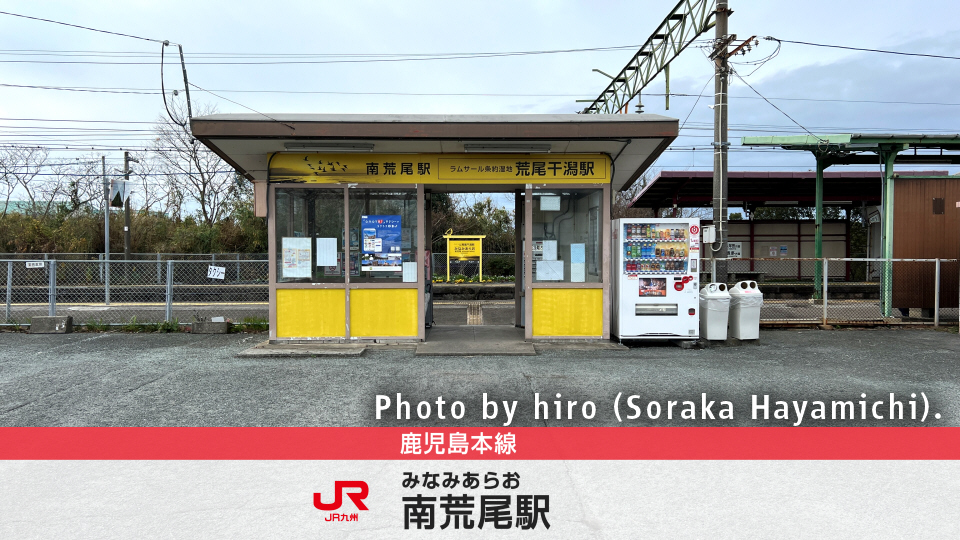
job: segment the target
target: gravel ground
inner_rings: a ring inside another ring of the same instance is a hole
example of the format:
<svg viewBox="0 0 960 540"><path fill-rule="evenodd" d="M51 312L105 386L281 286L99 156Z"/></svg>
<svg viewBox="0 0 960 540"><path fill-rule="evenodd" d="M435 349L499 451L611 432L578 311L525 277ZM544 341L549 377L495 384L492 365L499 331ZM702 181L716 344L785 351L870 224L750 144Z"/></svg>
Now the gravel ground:
<svg viewBox="0 0 960 540"><path fill-rule="evenodd" d="M411 349L369 349L359 358L239 359L234 354L266 339L266 334L228 335L81 333L65 335L0 334L0 426L502 426L505 421L502 402L496 419L481 418L483 392L493 401L518 401L511 426L577 425L594 426L792 425L797 419L791 403L790 421L772 418L776 400L826 400L827 420L811 420L809 405L802 425L915 425L960 426L960 337L951 332L907 329L762 331L760 344L687 351L671 345L648 345L622 350L573 350L544 347L536 357L415 357ZM830 420L830 400L859 401L861 392L867 394L867 412L874 401L885 401L878 410L886 414L891 391L909 409L910 393L917 393L918 417L924 413L923 393L930 402L927 421ZM376 395L388 395L393 406L398 392L411 404L411 420L397 420L395 406L380 421L375 418ZM717 416L723 399L731 402L734 418L704 421L701 400L705 392ZM751 395L770 395L772 417L767 421L751 419ZM549 419L534 418L534 393L549 405ZM632 394L644 413L631 421L625 402ZM680 419L684 399L695 402L695 419ZM450 405L462 400L466 414L461 420L450 419ZM417 405L420 400L431 403L431 418L417 419ZM653 421L647 414L650 400L662 406L661 417ZM582 417L584 401L594 402L597 415L589 420ZM553 402L560 392L564 419L556 419ZM614 415L614 401L620 392L622 423ZM577 400L572 419L566 419L567 400ZM437 418L437 396L444 398L444 419ZM677 400L672 419L665 418L670 400Z"/></svg>

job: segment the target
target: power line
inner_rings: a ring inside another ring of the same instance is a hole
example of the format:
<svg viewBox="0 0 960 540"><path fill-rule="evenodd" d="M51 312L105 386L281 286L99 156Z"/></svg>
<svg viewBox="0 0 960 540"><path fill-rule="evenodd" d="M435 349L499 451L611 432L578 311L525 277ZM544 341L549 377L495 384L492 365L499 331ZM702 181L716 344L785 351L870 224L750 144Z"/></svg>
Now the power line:
<svg viewBox="0 0 960 540"><path fill-rule="evenodd" d="M0 14L5 15L33 20L61 25L101 33L130 38L158 43L164 43L164 41L137 36L92 28L53 20L29 16L7 12L0 11Z"/></svg>
<svg viewBox="0 0 960 540"><path fill-rule="evenodd" d="M211 94L221 99L242 107L282 125L287 127L295 131L295 127L288 123L280 121L266 114L245 105L219 95L209 90L207 90L191 82L190 85L200 90Z"/></svg>
<svg viewBox="0 0 960 540"><path fill-rule="evenodd" d="M123 90L75 87L53 86L4 84L0 83L0 87L51 90L78 92L103 93L120 94L129 94L158 95L162 93L158 91Z"/></svg>
<svg viewBox="0 0 960 540"><path fill-rule="evenodd" d="M548 50L477 53L441 53L422 56L413 56L378 58L358 58L315 60L282 60L260 61L208 62L200 62L192 61L190 65L301 65L370 63L383 63L423 61L513 57L539 55L615 51L632 48L630 47L597 47L593 48ZM0 60L0 63L57 64L114 65L152 65L154 62L118 62L67 60Z"/></svg>
<svg viewBox="0 0 960 540"><path fill-rule="evenodd" d="M611 46L559 49L511 51L440 52L426 53L246 53L224 52L195 52L185 56L193 58L207 57L222 58L378 58L457 56L503 54L545 54L634 50L641 45L623 45L621 46ZM154 58L157 53L150 51L94 51L72 50L30 49L0 49L0 55L45 56L95 56L149 58Z"/></svg>
<svg viewBox="0 0 960 540"><path fill-rule="evenodd" d="M814 134L769 100L761 94L747 82L744 78L739 75L736 70L731 67L730 72L734 74L737 78L745 84L765 101L789 119L796 125L821 142L826 142L818 136Z"/></svg>
<svg viewBox="0 0 960 540"><path fill-rule="evenodd" d="M775 41L783 43L788 43L819 47L849 50L906 56L945 59L960 60L960 57L919 53L910 53L906 52L855 47L815 43L799 41L783 40L771 36L767 36L762 39Z"/></svg>
<svg viewBox="0 0 960 540"><path fill-rule="evenodd" d="M368 92L346 91L288 90L252 90L230 89L213 89L208 92L231 93L313 95L355 95L431 97L578 97L584 93L555 94L515 93L430 92ZM161 89L117 87L84 87L10 84L0 83L0 87L88 92L99 93L161 95ZM946 102L897 101L879 100L778 97L767 97L772 101L787 101L833 103L853 103L895 105L934 106L960 106L960 103ZM674 93L647 93L644 95L660 97L668 95L673 98L702 98L702 94ZM760 100L764 98L757 96L729 96L729 99Z"/></svg>
<svg viewBox="0 0 960 540"><path fill-rule="evenodd" d="M311 64L360 63L418 61L450 60L577 53L594 52L612 52L637 49L637 45L541 50L490 52L440 53L369 54L365 53L325 54L278 54L268 55L216 53L197 53L185 55L193 65L266 65ZM63 56L71 58L90 57L123 58L155 58L156 54L146 53L119 53L99 52L95 54L49 54L45 53L33 54L7 53L0 52L0 54L30 56ZM0 63L77 64L152 65L154 62L118 62L67 60L0 60ZM195 62L195 58L228 59L264 58L298 58L295 60L275 60L232 62ZM308 58L320 58L323 60L308 60Z"/></svg>

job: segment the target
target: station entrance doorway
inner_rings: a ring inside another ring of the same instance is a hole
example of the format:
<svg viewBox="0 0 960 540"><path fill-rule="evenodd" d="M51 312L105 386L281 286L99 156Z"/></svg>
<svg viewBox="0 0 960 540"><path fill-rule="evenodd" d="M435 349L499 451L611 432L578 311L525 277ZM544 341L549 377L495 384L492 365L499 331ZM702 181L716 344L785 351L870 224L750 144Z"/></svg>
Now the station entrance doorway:
<svg viewBox="0 0 960 540"><path fill-rule="evenodd" d="M608 323L605 305L609 292L604 272L609 262L609 208L610 192L607 184L574 184L566 183L518 186L514 184L486 185L480 196L463 186L425 189L426 237L432 240L431 269L432 278L425 292L426 340L471 340L518 341L549 337L564 339L604 339ZM456 230L452 233L500 233L483 249L484 282L479 282L480 261L459 261L447 258L442 237L448 225L443 219L451 214L451 201L458 201L458 218L488 223L487 229ZM502 229L488 227L492 221L512 227L512 252L506 253ZM512 220L502 219L507 212L512 213Z"/></svg>
<svg viewBox="0 0 960 540"><path fill-rule="evenodd" d="M425 235L430 246L429 275L425 290L425 339L427 343L448 342L453 348L463 343L496 342L523 342L523 276L522 241L523 191L508 185L500 188L490 187L479 193L473 192L425 189ZM460 257L451 250L447 232L455 236L473 235L484 236L481 240L468 242L481 245L479 256Z"/></svg>

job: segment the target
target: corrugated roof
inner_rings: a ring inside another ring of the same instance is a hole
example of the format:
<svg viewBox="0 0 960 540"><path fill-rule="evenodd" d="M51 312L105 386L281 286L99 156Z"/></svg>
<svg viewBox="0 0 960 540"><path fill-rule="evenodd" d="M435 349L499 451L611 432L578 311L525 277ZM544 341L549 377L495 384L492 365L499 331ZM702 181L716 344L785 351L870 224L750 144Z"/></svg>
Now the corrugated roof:
<svg viewBox="0 0 960 540"><path fill-rule="evenodd" d="M816 173L812 171L729 171L728 176L728 205L732 206L794 203L803 206L813 206L815 201ZM676 203L678 207L710 207L713 203L713 171L663 171L642 190L630 206L636 208L667 208ZM824 203L843 202L847 205L880 204L882 192L880 171L826 171L824 175ZM899 176L946 176L948 171L898 171Z"/></svg>

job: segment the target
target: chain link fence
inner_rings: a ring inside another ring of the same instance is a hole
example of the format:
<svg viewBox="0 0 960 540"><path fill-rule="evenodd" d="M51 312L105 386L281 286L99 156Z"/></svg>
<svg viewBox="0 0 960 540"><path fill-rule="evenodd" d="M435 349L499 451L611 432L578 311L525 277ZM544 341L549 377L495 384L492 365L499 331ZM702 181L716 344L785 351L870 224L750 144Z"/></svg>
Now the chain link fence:
<svg viewBox="0 0 960 540"><path fill-rule="evenodd" d="M785 323L789 324L800 323L841 325L850 324L957 324L960 299L960 267L956 259L890 259L836 258L819 259L771 258L767 259L705 259L701 270L700 283L708 283L727 272L725 282L731 285L744 280L756 281L764 297L760 320L767 324Z"/></svg>
<svg viewBox="0 0 960 540"><path fill-rule="evenodd" d="M242 258L244 254L208 255L190 260L141 255L138 260L67 259L51 256L0 260L0 277L5 297L5 308L0 325L28 325L31 317L49 315L72 315L75 325L101 326L171 322L182 324L222 316L234 322L266 324L268 316L268 261ZM756 281L765 298L760 318L766 324L957 324L960 293L960 265L956 259L814 259L772 258L768 259L709 259L702 261L700 283L708 283L725 273L728 285L744 280ZM491 253L483 255L484 276L515 276L514 253ZM479 261L451 261L451 276L477 276ZM446 254L432 254L433 278L446 278Z"/></svg>
<svg viewBox="0 0 960 540"><path fill-rule="evenodd" d="M482 253L483 279L498 277L515 278L515 253ZM480 260L457 260L450 258L450 277L452 281L458 279L467 279L478 277L480 269ZM447 253L432 253L431 258L431 266L434 280L447 280Z"/></svg>
<svg viewBox="0 0 960 540"><path fill-rule="evenodd" d="M28 325L31 317L53 315L72 316L76 325L92 327L169 322L183 324L222 316L232 321L265 324L268 316L268 262L264 260L227 259L218 253L218 259L194 260L133 260L125 261L45 259L0 261L5 296L4 325Z"/></svg>

